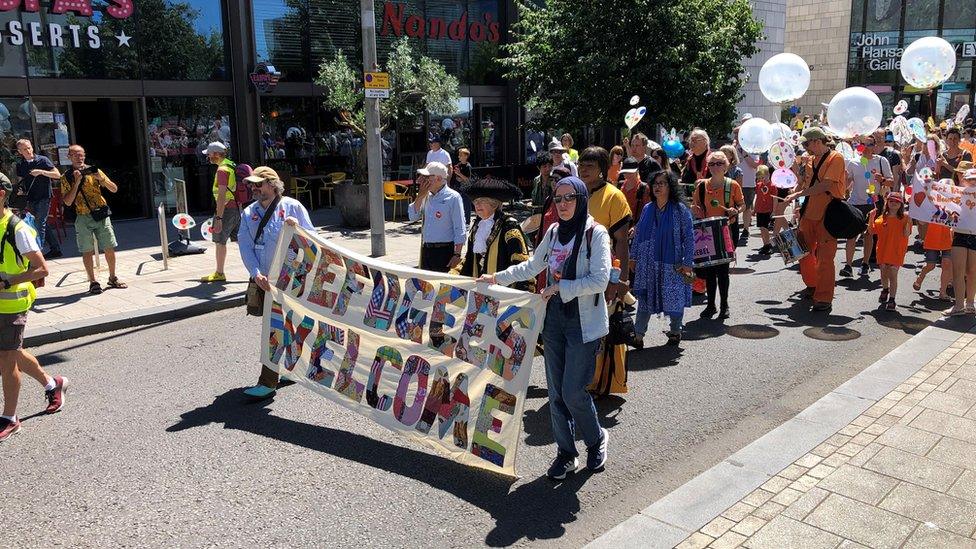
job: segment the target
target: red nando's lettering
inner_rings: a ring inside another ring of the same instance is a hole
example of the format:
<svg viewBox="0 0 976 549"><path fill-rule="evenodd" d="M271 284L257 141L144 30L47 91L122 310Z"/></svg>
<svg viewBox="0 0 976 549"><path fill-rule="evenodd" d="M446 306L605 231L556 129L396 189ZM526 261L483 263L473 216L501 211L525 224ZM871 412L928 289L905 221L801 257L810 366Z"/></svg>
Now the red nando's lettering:
<svg viewBox="0 0 976 549"><path fill-rule="evenodd" d="M49 12L55 14L74 13L81 16L90 17L94 14L90 0L54 0ZM126 19L134 14L134 0L108 0L110 4L105 11L115 19ZM40 0L0 0L0 13L17 9L21 9L26 12L40 12Z"/></svg>
<svg viewBox="0 0 976 549"><path fill-rule="evenodd" d="M467 11L462 12L458 19L449 23L441 18L433 17L425 18L419 15L407 15L405 11L406 4L388 2L383 7L383 21L380 33L383 37L392 34L398 37L404 35L415 38L427 37L437 39L445 38L456 41L461 41L468 39L474 42L482 42L486 41L496 43L500 42L500 28L499 24L490 13L483 14L483 21L473 20L469 22Z"/></svg>

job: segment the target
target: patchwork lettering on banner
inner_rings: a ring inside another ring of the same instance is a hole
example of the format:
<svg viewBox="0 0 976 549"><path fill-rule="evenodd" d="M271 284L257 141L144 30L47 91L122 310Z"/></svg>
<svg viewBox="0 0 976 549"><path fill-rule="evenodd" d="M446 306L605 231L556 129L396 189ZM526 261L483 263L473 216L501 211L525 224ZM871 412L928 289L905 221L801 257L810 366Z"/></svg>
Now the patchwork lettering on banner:
<svg viewBox="0 0 976 549"><path fill-rule="evenodd" d="M337 404L463 464L515 476L516 450L521 436L522 415L535 346L546 310L540 295L479 283L473 279L397 266L350 252L303 229L285 226L278 241L269 279L276 281L266 298L261 350L263 364ZM430 465L437 468L436 456Z"/></svg>

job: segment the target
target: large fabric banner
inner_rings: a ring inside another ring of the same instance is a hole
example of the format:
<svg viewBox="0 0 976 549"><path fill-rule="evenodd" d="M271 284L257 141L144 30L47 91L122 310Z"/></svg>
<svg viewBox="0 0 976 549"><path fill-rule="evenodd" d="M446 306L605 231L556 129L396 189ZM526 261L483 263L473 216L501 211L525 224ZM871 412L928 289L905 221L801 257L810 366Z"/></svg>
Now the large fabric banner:
<svg viewBox="0 0 976 549"><path fill-rule="evenodd" d="M516 450L521 433L522 415L534 351L544 316L544 303L539 295L477 283L472 279L398 266L350 252L302 229L284 227L269 276L273 290L266 295L261 354L263 363L311 390L394 431L430 447L459 462L515 476Z"/></svg>
<svg viewBox="0 0 976 549"><path fill-rule="evenodd" d="M970 233L976 233L976 188L955 186L950 179L943 179L938 181L932 180L924 181L921 189L913 189L913 194L909 199L909 217L920 221L945 225L952 228L957 228Z"/></svg>

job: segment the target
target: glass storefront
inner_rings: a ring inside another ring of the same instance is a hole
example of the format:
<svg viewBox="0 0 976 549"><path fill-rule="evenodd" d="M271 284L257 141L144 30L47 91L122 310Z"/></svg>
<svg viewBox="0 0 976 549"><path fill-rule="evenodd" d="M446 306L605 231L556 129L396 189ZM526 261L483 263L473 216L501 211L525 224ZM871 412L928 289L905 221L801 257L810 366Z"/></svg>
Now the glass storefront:
<svg viewBox="0 0 976 549"><path fill-rule="evenodd" d="M503 35L498 0L410 0L406 2L379 1L375 4L378 54L381 63L386 57L394 40L402 36L409 37L418 49L444 64L448 72L457 76L463 85L499 85L503 83L498 62ZM282 81L310 82L317 73L321 61L332 57L340 49L352 59L362 59L359 3L342 0L253 0L254 30L257 58L272 65L282 73Z"/></svg>
<svg viewBox="0 0 976 549"><path fill-rule="evenodd" d="M944 119L954 114L963 104L972 103L973 89L973 63L976 56L976 2L951 0L853 0L852 6L850 47L848 51L848 85L863 85L878 93L888 113L897 100L905 99L912 114L926 118L932 114L937 119ZM905 48L913 42L925 36L941 36L955 46L957 54L956 72L947 82L931 93L908 86L900 76L900 57Z"/></svg>
<svg viewBox="0 0 976 549"><path fill-rule="evenodd" d="M229 79L221 0L136 0L130 11L119 11L119 5L102 0L91 0L91 12L86 14L84 1L62 13L55 13L53 0L40 0L38 11L22 10L0 12L0 63L0 76L25 76L47 78L195 80L224 80Z"/></svg>
<svg viewBox="0 0 976 549"><path fill-rule="evenodd" d="M152 205L165 204L170 211L176 208L175 182L180 179L186 183L188 207L191 212L209 209L211 205L212 170L206 155L206 147L211 142L222 142L232 150L231 102L229 98L219 97L173 98L153 97L146 100L148 124L148 138L152 199Z"/></svg>

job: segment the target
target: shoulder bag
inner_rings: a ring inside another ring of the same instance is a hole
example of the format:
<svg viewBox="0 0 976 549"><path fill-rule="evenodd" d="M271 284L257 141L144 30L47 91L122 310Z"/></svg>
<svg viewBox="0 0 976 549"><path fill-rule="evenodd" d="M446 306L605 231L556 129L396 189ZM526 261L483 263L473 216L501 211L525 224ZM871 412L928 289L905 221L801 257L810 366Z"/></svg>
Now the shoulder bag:
<svg viewBox="0 0 976 549"><path fill-rule="evenodd" d="M263 316L265 297L265 291L257 285L253 278L249 280L246 295L246 314L253 316ZM253 241L256 245L260 239L267 224L270 220L274 213L280 200L280 197L276 197L266 210L255 232Z"/></svg>
<svg viewBox="0 0 976 549"><path fill-rule="evenodd" d="M85 182L83 181L79 187L78 193L82 198L89 210L90 214L94 221L99 222L111 216L112 212L107 204L105 206L97 208L92 208L85 194L83 189Z"/></svg>

